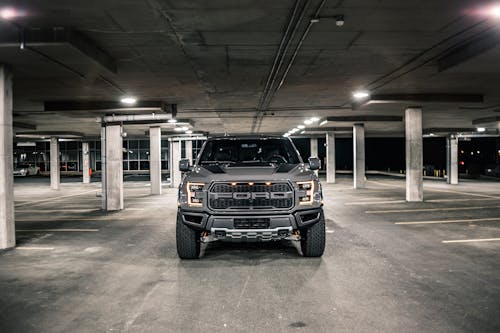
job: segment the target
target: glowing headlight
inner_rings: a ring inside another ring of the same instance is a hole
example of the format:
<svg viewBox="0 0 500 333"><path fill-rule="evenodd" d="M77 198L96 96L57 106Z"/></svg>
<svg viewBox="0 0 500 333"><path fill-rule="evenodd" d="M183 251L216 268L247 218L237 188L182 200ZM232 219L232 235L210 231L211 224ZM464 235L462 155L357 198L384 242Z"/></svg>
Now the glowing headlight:
<svg viewBox="0 0 500 333"><path fill-rule="evenodd" d="M200 207L203 206L203 190L206 184L202 183L193 183L187 182L186 189L187 187L188 201L188 205L191 206L196 206Z"/></svg>
<svg viewBox="0 0 500 333"><path fill-rule="evenodd" d="M309 205L313 204L314 186L314 181L308 181L304 182L297 182L298 187L299 191L299 201L300 205Z"/></svg>

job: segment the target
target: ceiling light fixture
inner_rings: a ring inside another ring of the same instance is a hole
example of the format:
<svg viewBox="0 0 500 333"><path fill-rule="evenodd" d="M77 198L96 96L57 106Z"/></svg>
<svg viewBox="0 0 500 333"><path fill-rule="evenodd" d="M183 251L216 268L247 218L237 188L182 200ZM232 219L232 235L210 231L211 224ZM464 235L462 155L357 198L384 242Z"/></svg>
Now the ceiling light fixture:
<svg viewBox="0 0 500 333"><path fill-rule="evenodd" d="M132 105L136 103L137 101L138 100L134 97L128 96L124 96L126 97L121 98L120 102L124 104Z"/></svg>
<svg viewBox="0 0 500 333"><path fill-rule="evenodd" d="M313 122L318 122L320 119L317 117L313 117L309 119Z"/></svg>
<svg viewBox="0 0 500 333"><path fill-rule="evenodd" d="M194 132L192 130L188 130L184 132L187 134L191 134Z"/></svg>
<svg viewBox="0 0 500 333"><path fill-rule="evenodd" d="M169 118L168 123L177 123L177 120L175 119L170 119Z"/></svg>
<svg viewBox="0 0 500 333"><path fill-rule="evenodd" d="M182 131L187 131L190 129L186 126L184 126L180 129L182 129Z"/></svg>
<svg viewBox="0 0 500 333"><path fill-rule="evenodd" d="M344 15L338 15L336 18L336 24L339 28L340 27L344 26L345 22Z"/></svg>
<svg viewBox="0 0 500 333"><path fill-rule="evenodd" d="M297 128L302 129L306 128L305 127L304 125L298 125Z"/></svg>
<svg viewBox="0 0 500 333"><path fill-rule="evenodd" d="M179 132L184 130L180 127L176 127L175 129L174 127L174 131L178 131Z"/></svg>
<svg viewBox="0 0 500 333"><path fill-rule="evenodd" d="M304 121L304 124L306 125L310 125L314 122L312 120L308 119Z"/></svg>
<svg viewBox="0 0 500 333"><path fill-rule="evenodd" d="M3 19L8 20L21 16L21 13L18 11L12 8L4 8L0 10L0 17Z"/></svg>
<svg viewBox="0 0 500 333"><path fill-rule="evenodd" d="M318 125L322 126L326 124L327 124L328 120L324 119L326 120L320 121L322 122Z"/></svg>
<svg viewBox="0 0 500 333"><path fill-rule="evenodd" d="M477 132L485 132L486 130L487 129L483 127L479 127L478 129L477 127Z"/></svg>
<svg viewBox="0 0 500 333"><path fill-rule="evenodd" d="M352 94L352 95L354 98L359 100L362 99L368 98L371 95L368 92L364 91L357 91Z"/></svg>

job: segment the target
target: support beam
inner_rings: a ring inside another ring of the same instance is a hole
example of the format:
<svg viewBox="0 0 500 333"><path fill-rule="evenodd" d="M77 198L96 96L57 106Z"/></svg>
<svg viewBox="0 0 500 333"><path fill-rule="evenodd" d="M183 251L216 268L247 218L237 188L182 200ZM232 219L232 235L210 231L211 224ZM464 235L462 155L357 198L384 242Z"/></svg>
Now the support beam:
<svg viewBox="0 0 500 333"><path fill-rule="evenodd" d="M186 140L188 141L185 141L185 158L189 159L190 163L191 166L193 162L193 156L192 143L194 143L190 140Z"/></svg>
<svg viewBox="0 0 500 333"><path fill-rule="evenodd" d="M327 143L326 152L326 166L327 168L326 173L327 179L327 183L335 183L336 181L336 170L335 147L335 136L334 132L328 132L326 135L326 145Z"/></svg>
<svg viewBox="0 0 500 333"><path fill-rule="evenodd" d="M0 249L5 249L14 247L16 242L15 233L14 193L13 188L13 142L12 113L13 101L12 96L13 92L12 87L12 73L10 68L0 65Z"/></svg>
<svg viewBox="0 0 500 333"><path fill-rule="evenodd" d="M353 180L355 189L366 188L365 167L365 131L364 124L358 124L353 124Z"/></svg>
<svg viewBox="0 0 500 333"><path fill-rule="evenodd" d="M406 154L406 200L409 202L423 202L423 150L422 127L422 109L417 107L418 108L407 108L405 112Z"/></svg>
<svg viewBox="0 0 500 333"><path fill-rule="evenodd" d="M57 137L51 137L50 142L50 182L52 190L60 190L60 165L59 146L59 142Z"/></svg>
<svg viewBox="0 0 500 333"><path fill-rule="evenodd" d="M179 162L181 158L181 141L170 141L169 157L169 166L171 185L169 185L173 188L177 188L179 186L181 178L181 173L179 169Z"/></svg>
<svg viewBox="0 0 500 333"><path fill-rule="evenodd" d="M106 125L106 164L105 168L106 186L106 211L111 211L122 210L124 207L123 192L123 150L122 127L120 124Z"/></svg>
<svg viewBox="0 0 500 333"><path fill-rule="evenodd" d="M89 184L90 182L90 156L89 143L87 142L82 142L82 163L83 183L85 184Z"/></svg>
<svg viewBox="0 0 500 333"><path fill-rule="evenodd" d="M106 181L106 128L103 124L101 127L101 186L102 210L105 211L107 210Z"/></svg>
<svg viewBox="0 0 500 333"><path fill-rule="evenodd" d="M454 135L447 136L447 184L458 185L458 137Z"/></svg>
<svg viewBox="0 0 500 333"><path fill-rule="evenodd" d="M310 157L318 157L318 139L316 138L310 138ZM319 170L314 170L315 174L317 175L319 174Z"/></svg>
<svg viewBox="0 0 500 333"><path fill-rule="evenodd" d="M150 127L150 131L149 135L150 139L150 170L151 192L152 195L159 195L162 193L161 176L162 178L161 169L161 127Z"/></svg>

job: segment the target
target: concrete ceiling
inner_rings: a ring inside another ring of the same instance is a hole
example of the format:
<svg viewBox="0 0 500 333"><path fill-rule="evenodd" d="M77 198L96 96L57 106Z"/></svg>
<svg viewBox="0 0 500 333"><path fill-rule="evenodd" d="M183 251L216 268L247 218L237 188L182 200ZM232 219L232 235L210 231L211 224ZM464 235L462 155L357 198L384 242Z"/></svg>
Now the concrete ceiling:
<svg viewBox="0 0 500 333"><path fill-rule="evenodd" d="M279 90L271 89L266 103L260 103L276 55L295 6L296 0L222 0L200 1L148 0L113 0L87 1L39 0L31 1L0 2L1 8L10 5L23 10L25 15L14 20L0 22L0 62L12 65L14 72L14 102L15 122L36 125L36 132L70 130L98 136L99 130L95 112L63 110L59 111L44 111L43 103L47 101L115 101L125 94L136 96L142 100L158 100L178 104L178 117L192 120L196 130L214 133L285 132L311 117L382 115L402 115L405 106L419 104L424 107L424 127L469 128L475 119L496 116L495 110L500 109L500 95L497 90L500 83L499 46L500 20L474 14L475 10L493 3L488 1L442 0L377 0L302 0L298 2L297 20L304 6L303 14L276 78L279 83L311 18L319 12L319 22L312 24ZM467 103L460 100L445 103L418 101L368 105L351 110L351 93L363 88L374 94L476 94L484 96L483 103ZM367 135L401 135L405 129L402 122L368 122ZM340 28L330 16L344 15L345 24ZM347 127L351 122L332 122L328 127ZM19 48L23 35L26 49ZM61 31L72 31L60 38Z"/></svg>

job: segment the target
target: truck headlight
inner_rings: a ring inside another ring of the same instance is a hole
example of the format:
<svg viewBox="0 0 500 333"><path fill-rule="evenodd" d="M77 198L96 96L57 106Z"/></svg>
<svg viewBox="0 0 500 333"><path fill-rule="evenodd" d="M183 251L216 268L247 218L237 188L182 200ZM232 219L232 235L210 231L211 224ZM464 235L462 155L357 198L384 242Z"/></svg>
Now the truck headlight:
<svg viewBox="0 0 500 333"><path fill-rule="evenodd" d="M299 190L298 194L299 198L299 204L302 205L313 205L315 186L314 181L310 180L312 181L298 182L297 181L297 185Z"/></svg>
<svg viewBox="0 0 500 333"><path fill-rule="evenodd" d="M195 183L187 182L186 189L187 187L188 201L188 205L191 206L195 206L199 207L203 206L203 192L205 185L204 183Z"/></svg>

